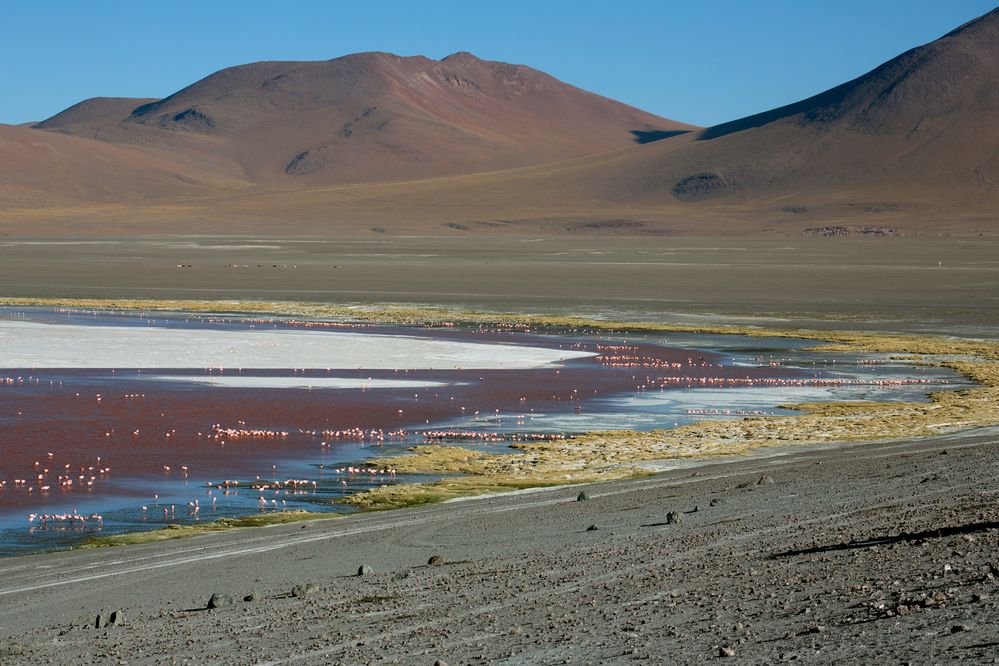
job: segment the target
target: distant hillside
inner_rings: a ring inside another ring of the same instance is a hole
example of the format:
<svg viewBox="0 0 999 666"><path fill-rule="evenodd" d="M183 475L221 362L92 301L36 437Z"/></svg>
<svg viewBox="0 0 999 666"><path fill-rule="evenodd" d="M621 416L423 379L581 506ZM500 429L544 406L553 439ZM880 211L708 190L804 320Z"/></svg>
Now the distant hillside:
<svg viewBox="0 0 999 666"><path fill-rule="evenodd" d="M458 53L439 61L381 53L362 53L320 62L260 62L221 70L162 100L93 99L81 103L41 123L38 128L156 149L176 146L178 134L187 136L186 151L207 151L215 158L224 157L252 183L296 186L405 179L493 170L554 161L605 151L692 128L567 85L539 71L523 66L481 60L468 53Z"/></svg>
<svg viewBox="0 0 999 666"><path fill-rule="evenodd" d="M163 100L90 100L42 123L42 129L1 128L5 160L0 170L0 233L168 232L318 234L355 233L607 233L636 234L803 233L824 235L999 234L999 10L995 10L928 44L909 51L851 81L797 103L702 130L665 120L563 84L538 71L457 54L439 61L369 52L322 63L259 63L223 70ZM114 208L96 204L116 200L125 204Z"/></svg>

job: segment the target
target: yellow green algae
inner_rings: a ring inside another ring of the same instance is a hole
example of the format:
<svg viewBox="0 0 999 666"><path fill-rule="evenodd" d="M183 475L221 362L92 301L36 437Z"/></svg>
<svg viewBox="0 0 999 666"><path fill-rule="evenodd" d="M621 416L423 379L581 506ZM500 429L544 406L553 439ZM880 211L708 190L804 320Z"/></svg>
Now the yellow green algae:
<svg viewBox="0 0 999 666"><path fill-rule="evenodd" d="M234 529L278 525L298 522L342 517L343 514L302 511L287 511L287 512L252 515L239 518L221 518L217 521L188 525L171 524L161 529L148 531L97 537L92 537L79 546L84 549L150 543Z"/></svg>
<svg viewBox="0 0 999 666"><path fill-rule="evenodd" d="M999 425L999 343L986 340L898 333L837 331L716 324L684 324L603 320L566 316L548 316L395 306L351 306L275 301L213 301L117 299L20 299L0 299L5 305L252 314L312 318L340 318L354 321L401 324L430 324L446 322L545 329L571 329L592 331L732 334L756 337L811 339L817 341L816 351L906 355L911 361L950 367L978 385L970 389L930 393L928 402L846 402L788 405L801 413L793 416L750 417L733 421L704 421L669 430L592 432L565 440L514 443L509 454L490 454L441 445L415 447L408 455L371 461L378 466L389 464L401 472L458 474L436 482L380 487L346 498L344 502L366 510L397 508L473 495L535 487L611 480L649 473L644 463L659 460L734 455L769 446L925 437L977 427Z"/></svg>

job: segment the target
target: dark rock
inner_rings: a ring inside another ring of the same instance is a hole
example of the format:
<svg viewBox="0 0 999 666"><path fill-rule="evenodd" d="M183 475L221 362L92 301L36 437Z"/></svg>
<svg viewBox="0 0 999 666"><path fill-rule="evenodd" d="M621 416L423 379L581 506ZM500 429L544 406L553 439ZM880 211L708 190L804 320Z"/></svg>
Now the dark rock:
<svg viewBox="0 0 999 666"><path fill-rule="evenodd" d="M106 624L106 619L101 614L97 614L94 626L97 630L103 628Z"/></svg>
<svg viewBox="0 0 999 666"><path fill-rule="evenodd" d="M590 499L589 495L585 492L580 492L577 497L577 501L585 501Z"/></svg>
<svg viewBox="0 0 999 666"><path fill-rule="evenodd" d="M293 587L291 591L292 596L298 598L304 597L316 591L316 587L312 584L307 583L303 584L298 584Z"/></svg>
<svg viewBox="0 0 999 666"><path fill-rule="evenodd" d="M971 626L964 624L959 624L951 627L951 633L957 633L971 631Z"/></svg>
<svg viewBox="0 0 999 666"><path fill-rule="evenodd" d="M374 571L369 565L363 565L358 568L357 575L360 576L371 575Z"/></svg>
<svg viewBox="0 0 999 666"><path fill-rule="evenodd" d="M441 555L435 555L428 559L428 565L433 566L437 566L445 564L445 558Z"/></svg>
<svg viewBox="0 0 999 666"><path fill-rule="evenodd" d="M210 598L206 606L207 609L211 610L233 605L234 601L232 596L218 593L214 593Z"/></svg>
<svg viewBox="0 0 999 666"><path fill-rule="evenodd" d="M731 185L720 173L709 171L704 171L687 176L676 183L672 189L673 197L683 201L693 201L707 198L720 192Z"/></svg>
<svg viewBox="0 0 999 666"><path fill-rule="evenodd" d="M682 519L682 515L677 512L669 512L667 515L667 520L665 521L669 524L675 524L680 523Z"/></svg>
<svg viewBox="0 0 999 666"><path fill-rule="evenodd" d="M597 531L599 528L595 525L590 525L587 529L586 531Z"/></svg>

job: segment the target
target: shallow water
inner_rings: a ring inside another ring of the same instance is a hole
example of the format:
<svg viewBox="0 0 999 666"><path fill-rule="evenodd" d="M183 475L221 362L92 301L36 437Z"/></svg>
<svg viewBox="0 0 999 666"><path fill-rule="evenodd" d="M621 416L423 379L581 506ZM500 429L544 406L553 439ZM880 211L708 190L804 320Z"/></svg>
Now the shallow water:
<svg viewBox="0 0 999 666"><path fill-rule="evenodd" d="M926 391L966 385L951 370L908 366L878 356L824 355L800 350L802 341L705 335L541 335L513 328L402 327L220 316L116 314L75 310L0 308L0 546L0 555L69 547L89 536L292 508L347 511L329 501L379 484L421 481L424 477L339 471L427 440L427 432L454 431L444 440L494 451L506 450L511 436L572 433L611 428L657 429L700 420L786 412L777 405L804 401L853 399L908 400L924 398ZM248 488L291 479L305 482L297 487ZM69 516L28 523L29 513ZM225 479L240 481L239 487L216 488Z"/></svg>

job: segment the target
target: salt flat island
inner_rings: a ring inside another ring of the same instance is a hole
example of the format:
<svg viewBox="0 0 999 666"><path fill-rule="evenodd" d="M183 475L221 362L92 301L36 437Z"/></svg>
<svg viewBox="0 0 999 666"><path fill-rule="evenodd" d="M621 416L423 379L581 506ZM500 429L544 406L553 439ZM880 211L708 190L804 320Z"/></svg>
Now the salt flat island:
<svg viewBox="0 0 999 666"><path fill-rule="evenodd" d="M440 322L404 326L352 320L6 306L0 310L0 435L8 453L0 466L0 551L5 555L71 547L111 535L162 529L170 525L205 525L226 518L338 512L406 505L410 493L432 488L437 498L603 478L618 478L673 467L690 458L749 453L747 447L719 441L705 449L683 430L701 422L742 423L794 414L787 406L802 402L875 401L893 403L925 402L927 392L968 387L970 382L949 368L923 365L863 351L809 351L807 340L787 338ZM610 457L594 434L638 433L616 445ZM516 461L533 447L547 447L532 464ZM673 431L681 441L651 450L650 441L668 442ZM502 481L470 484L488 471ZM533 465L543 477L517 476Z"/></svg>
<svg viewBox="0 0 999 666"><path fill-rule="evenodd" d="M424 369L524 369L544 366L594 354L590 352L480 343L401 335L391 336L360 332L240 327L235 330L205 326L180 327L94 325L89 323L59 324L8 320L0 324L0 346L3 350L3 365L14 368L127 368L131 369L202 368L235 371L243 369L348 369L359 368L403 370Z"/></svg>

